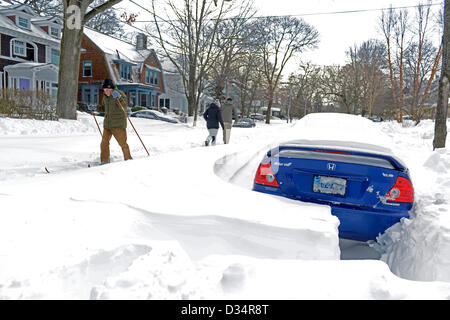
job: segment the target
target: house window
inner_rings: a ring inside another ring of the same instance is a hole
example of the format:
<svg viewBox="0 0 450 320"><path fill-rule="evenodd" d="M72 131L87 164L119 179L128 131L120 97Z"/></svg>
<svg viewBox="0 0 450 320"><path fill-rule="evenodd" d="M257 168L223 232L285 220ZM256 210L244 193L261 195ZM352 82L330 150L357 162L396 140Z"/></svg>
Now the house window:
<svg viewBox="0 0 450 320"><path fill-rule="evenodd" d="M51 63L55 65L59 66L60 56L60 51L56 49L51 49Z"/></svg>
<svg viewBox="0 0 450 320"><path fill-rule="evenodd" d="M29 20L29 19L19 16L18 19L18 25L23 28L30 29Z"/></svg>
<svg viewBox="0 0 450 320"><path fill-rule="evenodd" d="M165 107L169 109L170 109L170 99L166 98L167 99L161 99L163 98L159 99L159 106L160 108Z"/></svg>
<svg viewBox="0 0 450 320"><path fill-rule="evenodd" d="M146 83L150 83L150 76L151 72L147 67L145 70L145 81Z"/></svg>
<svg viewBox="0 0 450 320"><path fill-rule="evenodd" d="M131 65L121 64L120 65L120 71L121 77L122 79L131 80Z"/></svg>
<svg viewBox="0 0 450 320"><path fill-rule="evenodd" d="M141 94L141 106L146 107L147 107L147 94Z"/></svg>
<svg viewBox="0 0 450 320"><path fill-rule="evenodd" d="M157 71L151 70L147 68L145 74L145 82L148 84L158 85L158 80L159 74Z"/></svg>
<svg viewBox="0 0 450 320"><path fill-rule="evenodd" d="M92 61L83 61L83 77L92 77Z"/></svg>
<svg viewBox="0 0 450 320"><path fill-rule="evenodd" d="M26 57L26 46L25 42L16 40L14 40L13 43L13 51L15 55L22 56Z"/></svg>
<svg viewBox="0 0 450 320"><path fill-rule="evenodd" d="M56 38L60 38L60 30L59 28L51 27L50 28L50 35Z"/></svg>

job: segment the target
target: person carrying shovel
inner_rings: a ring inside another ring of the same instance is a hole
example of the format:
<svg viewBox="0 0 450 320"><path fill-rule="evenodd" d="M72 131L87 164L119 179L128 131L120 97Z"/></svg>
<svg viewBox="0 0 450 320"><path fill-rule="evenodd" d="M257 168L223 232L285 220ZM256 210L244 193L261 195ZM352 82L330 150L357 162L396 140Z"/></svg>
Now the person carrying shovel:
<svg viewBox="0 0 450 320"><path fill-rule="evenodd" d="M122 149L124 160L131 160L132 158L130 153L130 149L127 143L127 115L124 111L128 107L127 98L124 92L118 90L111 79L105 79L103 85L103 93L104 93L101 105L105 112L104 121L104 127L100 149L100 160L102 165L110 162L110 140L113 135Z"/></svg>

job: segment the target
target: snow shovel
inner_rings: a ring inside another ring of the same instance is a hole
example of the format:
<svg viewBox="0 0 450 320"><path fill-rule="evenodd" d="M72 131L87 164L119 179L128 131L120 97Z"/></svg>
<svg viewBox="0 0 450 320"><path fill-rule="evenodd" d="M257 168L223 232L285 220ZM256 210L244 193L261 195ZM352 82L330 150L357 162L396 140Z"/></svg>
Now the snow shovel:
<svg viewBox="0 0 450 320"><path fill-rule="evenodd" d="M116 99L123 111L130 123L139 139L144 148L148 155L149 157L150 155L142 140L134 126L126 111L122 105L119 99L120 98L116 98Z"/></svg>
<svg viewBox="0 0 450 320"><path fill-rule="evenodd" d="M97 110L97 106L93 105L88 105L88 110L90 110L93 116L96 123L96 124L101 136L102 136L102 133L99 125L95 116L94 111Z"/></svg>

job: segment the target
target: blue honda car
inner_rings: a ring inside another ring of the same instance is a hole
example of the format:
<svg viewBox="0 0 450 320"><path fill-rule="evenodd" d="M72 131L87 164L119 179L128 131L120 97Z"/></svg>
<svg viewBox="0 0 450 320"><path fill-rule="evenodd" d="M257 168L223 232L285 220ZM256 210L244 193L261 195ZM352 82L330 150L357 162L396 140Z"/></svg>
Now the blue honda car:
<svg viewBox="0 0 450 320"><path fill-rule="evenodd" d="M381 233L404 217L408 217L414 201L414 193L412 183L406 166L387 149L376 145L352 143L340 141L327 141L298 140L282 143L277 147L269 150L260 164L255 176L253 190L307 202L330 205L332 214L340 219L339 234L341 238L361 241L374 240Z"/></svg>

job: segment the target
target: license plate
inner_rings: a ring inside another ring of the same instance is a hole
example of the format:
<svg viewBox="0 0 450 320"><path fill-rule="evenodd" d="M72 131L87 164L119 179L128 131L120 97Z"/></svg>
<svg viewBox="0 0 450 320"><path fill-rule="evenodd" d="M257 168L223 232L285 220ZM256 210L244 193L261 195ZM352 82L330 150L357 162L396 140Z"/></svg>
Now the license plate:
<svg viewBox="0 0 450 320"><path fill-rule="evenodd" d="M327 194L336 194L344 196L346 192L346 186L347 180L342 178L331 177L325 176L314 176L313 189L314 192L322 193Z"/></svg>

